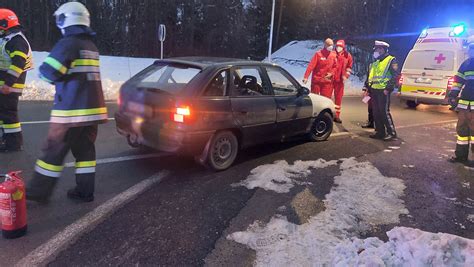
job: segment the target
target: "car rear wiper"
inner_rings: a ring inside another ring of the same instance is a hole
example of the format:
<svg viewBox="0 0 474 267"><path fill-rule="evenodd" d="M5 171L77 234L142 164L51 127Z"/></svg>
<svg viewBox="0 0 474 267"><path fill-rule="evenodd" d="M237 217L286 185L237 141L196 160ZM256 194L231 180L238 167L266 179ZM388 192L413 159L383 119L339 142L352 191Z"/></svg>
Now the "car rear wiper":
<svg viewBox="0 0 474 267"><path fill-rule="evenodd" d="M424 70L437 70L439 69L431 68L426 68L425 66Z"/></svg>

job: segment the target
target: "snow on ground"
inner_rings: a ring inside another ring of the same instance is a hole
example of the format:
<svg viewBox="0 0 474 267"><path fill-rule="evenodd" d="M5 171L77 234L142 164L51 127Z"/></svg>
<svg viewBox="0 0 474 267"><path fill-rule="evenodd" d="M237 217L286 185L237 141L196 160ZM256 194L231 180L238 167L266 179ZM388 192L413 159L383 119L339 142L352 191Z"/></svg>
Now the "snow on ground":
<svg viewBox="0 0 474 267"><path fill-rule="evenodd" d="M405 188L402 179L383 176L370 162L358 162L353 158L336 161L297 161L293 166L283 161L278 161L273 164L260 166L251 171L249 178L240 184L249 188L257 187L282 193L288 191L299 177L306 177L311 173L310 169L318 169L340 163L341 174L335 178L335 185L324 201L326 209L322 212L309 219L308 223L298 225L288 222L285 216L275 215L267 225L257 220L245 231L232 233L227 238L243 244L256 251L255 266L474 266L474 241L456 236L442 233L434 234L411 228L396 227L387 233L389 241L385 243L377 238L357 239L373 227L379 225L395 224L399 222L399 216L408 212L401 197ZM289 188L280 185L289 183Z"/></svg>
<svg viewBox="0 0 474 267"><path fill-rule="evenodd" d="M124 82L137 73L153 63L155 59L145 58L111 57L113 56L100 56L101 68L101 74L104 93L106 100L113 100L117 98L119 88ZM34 52L33 56L35 68L27 74L26 88L25 89L22 98L24 100L53 100L55 91L53 86L43 81L39 77L39 67L42 63L49 53L47 52Z"/></svg>
<svg viewBox="0 0 474 267"><path fill-rule="evenodd" d="M323 41L293 41L284 46L272 54L272 62L279 64L297 79L301 83L303 79L306 68L316 51L320 50L323 46ZM345 88L345 95L360 96L363 85L363 82L357 76L353 75L346 81ZM307 85L301 84L310 88L310 80Z"/></svg>
<svg viewBox="0 0 474 267"><path fill-rule="evenodd" d="M336 250L337 252L332 264L336 266L467 266L474 266L474 240L467 239L453 235L441 233L436 234L422 231L417 229L402 227L396 227L387 233L389 241L385 243L377 238L369 238L364 240L358 239L354 239L338 246Z"/></svg>
<svg viewBox="0 0 474 267"><path fill-rule="evenodd" d="M263 189L280 193L288 193L292 187L293 188L295 184L303 184L296 179L306 176L311 173L310 169L316 169L325 168L329 166L336 165L338 161L325 161L323 158L315 161L297 161L292 165L290 165L284 160L277 161L273 164L262 165L252 170L250 176L245 180L231 186L244 186L249 189L253 189L258 187Z"/></svg>

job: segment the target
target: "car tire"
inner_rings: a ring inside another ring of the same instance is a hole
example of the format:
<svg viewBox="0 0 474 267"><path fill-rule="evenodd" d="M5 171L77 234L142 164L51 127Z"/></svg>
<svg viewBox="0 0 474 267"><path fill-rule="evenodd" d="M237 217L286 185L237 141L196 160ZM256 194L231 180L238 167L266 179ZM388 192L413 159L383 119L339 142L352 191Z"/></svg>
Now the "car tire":
<svg viewBox="0 0 474 267"><path fill-rule="evenodd" d="M138 138L134 138L134 136L130 135L127 136L127 141L129 145L133 148L138 148L142 147L140 143L138 143Z"/></svg>
<svg viewBox="0 0 474 267"><path fill-rule="evenodd" d="M234 162L237 156L239 148L238 140L234 133L230 131L222 131L214 134L210 141L209 145L209 149L206 162L207 167L215 171L222 171L230 167Z"/></svg>
<svg viewBox="0 0 474 267"><path fill-rule="evenodd" d="M308 139L313 142L324 141L328 139L332 132L333 128L333 117L327 112L323 112L316 117L311 127L311 129L309 133L308 134Z"/></svg>
<svg viewBox="0 0 474 267"><path fill-rule="evenodd" d="M416 107L420 104L412 100L408 100L406 101L406 105L408 108L415 109L416 109Z"/></svg>

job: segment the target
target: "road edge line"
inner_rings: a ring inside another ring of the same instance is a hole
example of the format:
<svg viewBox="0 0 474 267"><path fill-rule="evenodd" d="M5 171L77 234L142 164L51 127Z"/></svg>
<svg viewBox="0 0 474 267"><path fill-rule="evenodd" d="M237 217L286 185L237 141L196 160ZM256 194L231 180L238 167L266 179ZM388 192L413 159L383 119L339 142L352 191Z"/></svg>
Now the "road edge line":
<svg viewBox="0 0 474 267"><path fill-rule="evenodd" d="M105 202L73 223L68 226L63 230L31 252L13 266L19 267L40 266L45 266L56 258L59 254L70 246L81 236L93 230L98 225L119 209L132 201L138 197L138 195L146 191L159 182L169 174L169 171L165 170L155 174L135 185L111 199Z"/></svg>

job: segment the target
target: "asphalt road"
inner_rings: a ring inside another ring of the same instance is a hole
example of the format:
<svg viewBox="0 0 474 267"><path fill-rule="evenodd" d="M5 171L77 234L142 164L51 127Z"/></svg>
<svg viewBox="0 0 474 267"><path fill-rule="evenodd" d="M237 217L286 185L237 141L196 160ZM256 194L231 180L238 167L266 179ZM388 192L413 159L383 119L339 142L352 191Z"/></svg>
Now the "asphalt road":
<svg viewBox="0 0 474 267"><path fill-rule="evenodd" d="M285 206L284 214L292 223L304 224L301 212L310 217L321 211L306 203L296 211L291 203L301 192L306 191L321 201L332 188L339 169L325 168L309 176L311 184L297 185L284 195L261 189L250 189L230 186L245 179L255 167L282 159L292 163L297 160L336 159L355 157L359 161L369 161L384 175L402 179L406 186L403 199L410 214L401 216L399 225L417 228L427 231L449 233L474 239L474 223L467 218L474 213L474 169L446 162L455 147L455 114L442 106L419 106L417 110L407 109L394 98L392 111L400 139L394 142L384 142L367 138L369 134L358 126L366 120L366 107L358 97L344 98L343 123L335 128L336 135L323 143L308 143L298 140L288 143L259 146L241 152L235 166L223 172L215 173L202 168L189 159L163 154L140 160L124 160L129 156L157 153L129 148L125 140L116 133L113 121L100 127L97 145L98 159L114 159L118 162L98 164L96 202L79 205L66 199L65 191L74 184L73 168L67 168L48 206L28 204L29 235L16 240L0 240L0 265L11 265L92 210L132 186L163 170L170 171L168 176L109 217L90 232L83 235L71 246L62 252L50 265L55 266L156 265L172 266L209 265L252 265L256 252L225 238L228 234L244 230L256 220L267 222ZM23 170L25 179L29 179L48 127L47 123L24 124L25 152L0 155L0 173L12 170ZM21 121L29 122L48 121L50 102L22 102L21 107ZM361 237L375 236L386 240L385 233L396 225L383 225L370 230ZM115 106L112 102L108 110L112 114ZM70 156L66 161L73 161Z"/></svg>

